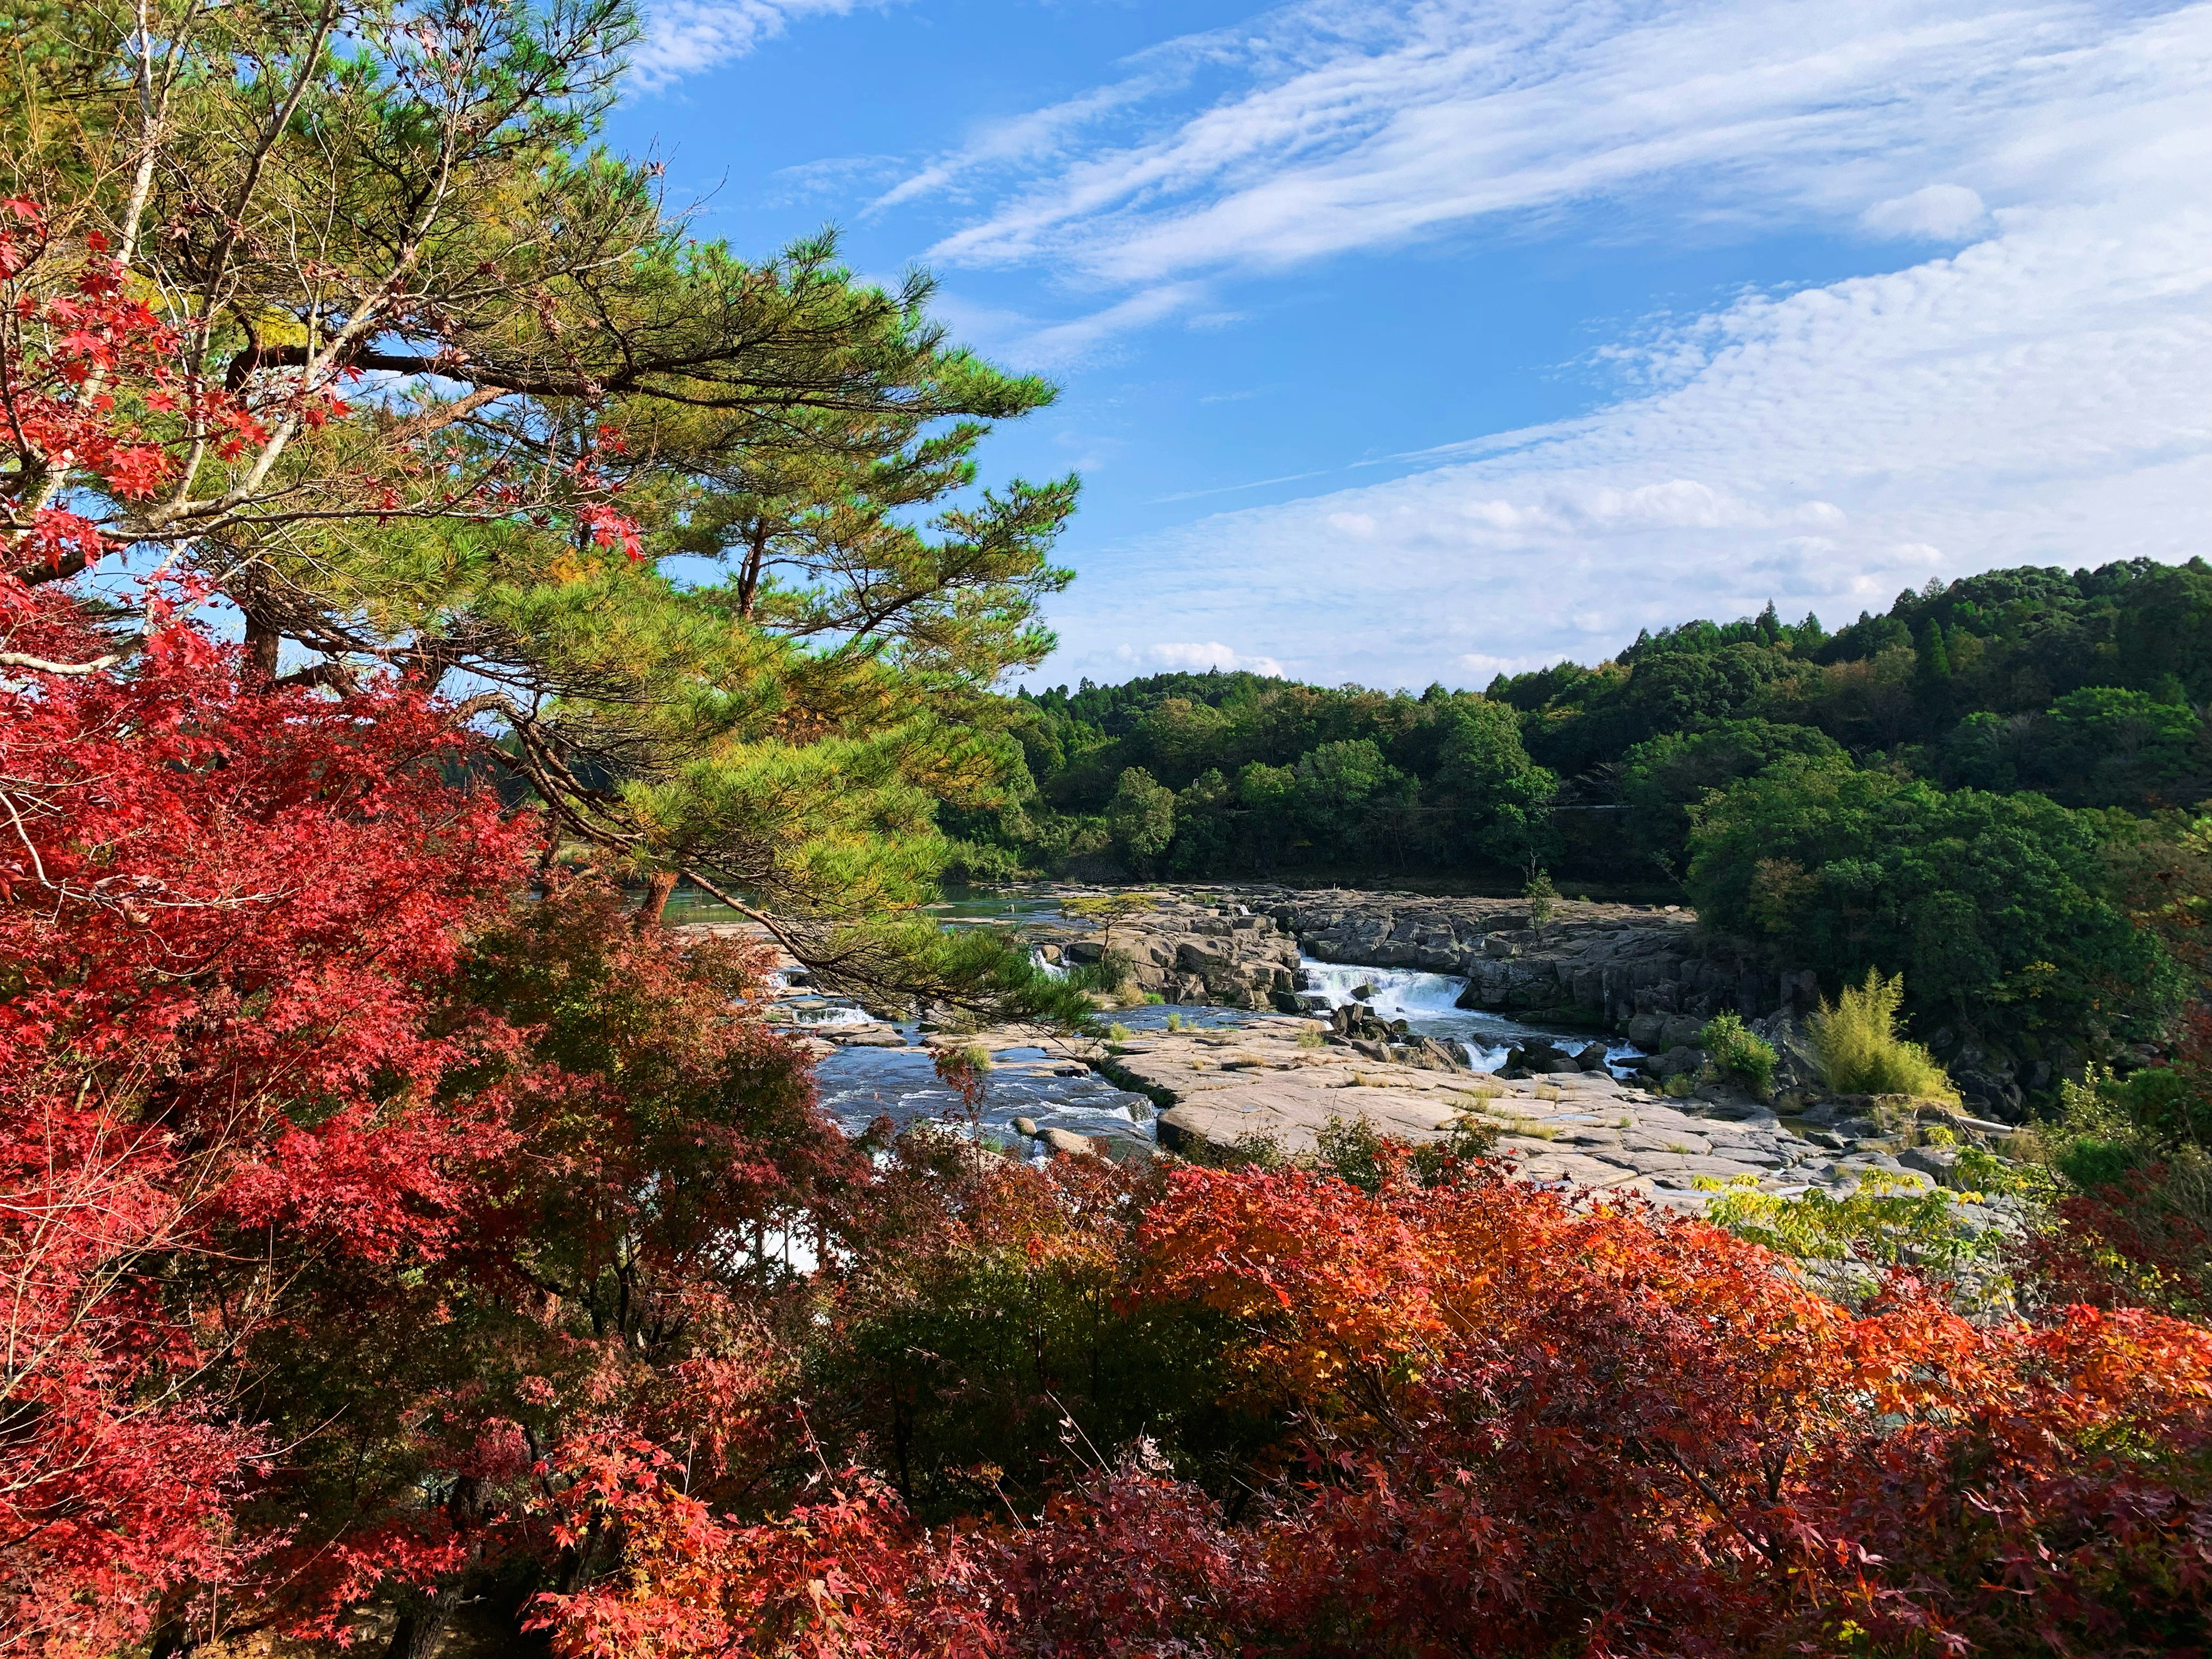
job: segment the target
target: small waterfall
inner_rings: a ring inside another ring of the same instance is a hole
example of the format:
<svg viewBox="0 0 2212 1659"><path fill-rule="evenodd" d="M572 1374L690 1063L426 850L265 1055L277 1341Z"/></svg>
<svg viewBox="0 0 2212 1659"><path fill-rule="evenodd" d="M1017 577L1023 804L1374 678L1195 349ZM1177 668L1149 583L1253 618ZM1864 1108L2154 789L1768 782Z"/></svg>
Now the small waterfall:
<svg viewBox="0 0 2212 1659"><path fill-rule="evenodd" d="M1416 970L1322 963L1310 958L1301 958L1307 985L1315 992L1327 996L1332 1007L1353 1002L1352 991L1363 986L1371 988L1372 996L1364 1000L1384 1019L1452 1012L1467 984L1463 979Z"/></svg>
<svg viewBox="0 0 2212 1659"><path fill-rule="evenodd" d="M1366 987L1372 994L1363 1000L1383 1020L1406 1019L1414 1033L1458 1044L1478 1071L1494 1071L1504 1065L1509 1051L1525 1039L1543 1037L1577 1049L1593 1038L1547 1031L1492 1012L1462 1009L1456 1006L1468 981L1453 976L1409 969L1323 963L1303 957L1304 983L1334 1008L1353 1002L1352 991ZM1609 1042L1608 1057L1616 1062L1638 1052L1631 1046Z"/></svg>
<svg viewBox="0 0 2212 1659"><path fill-rule="evenodd" d="M1064 963L1055 963L1047 960L1040 949L1032 948L1030 957L1030 964L1049 977L1058 980L1065 980L1067 975L1067 968Z"/></svg>
<svg viewBox="0 0 2212 1659"><path fill-rule="evenodd" d="M871 1024L876 1023L875 1017L858 1005L844 999L826 997L820 999L792 999L781 1005L790 1010L794 1026L804 1028Z"/></svg>

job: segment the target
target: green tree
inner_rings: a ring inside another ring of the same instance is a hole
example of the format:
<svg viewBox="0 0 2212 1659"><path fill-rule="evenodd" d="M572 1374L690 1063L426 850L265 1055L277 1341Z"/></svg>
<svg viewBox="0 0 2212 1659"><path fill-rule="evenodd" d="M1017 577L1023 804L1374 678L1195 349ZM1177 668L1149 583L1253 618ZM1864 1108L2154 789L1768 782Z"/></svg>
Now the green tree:
<svg viewBox="0 0 2212 1659"><path fill-rule="evenodd" d="M1721 722L1695 732L1668 732L1630 748L1623 759L1620 791L1630 840L1645 860L1677 878L1686 865L1691 810L1709 793L1761 770L1786 756L1840 758L1842 747L1818 729L1753 718Z"/></svg>
<svg viewBox="0 0 2212 1659"><path fill-rule="evenodd" d="M2037 795L1952 792L1838 759L1787 758L1694 808L1689 887L1703 921L1726 933L1771 943L1790 961L1816 968L1828 984L1857 983L1870 970L1902 974L1923 1020L2007 1040L2039 1031L2078 1032L2097 1025L2146 1030L2172 1009L2179 988L2171 961L2149 936L2135 929L2109 890L2114 879L2105 847L2110 826L2096 814L2067 811Z"/></svg>
<svg viewBox="0 0 2212 1659"><path fill-rule="evenodd" d="M241 613L248 650L273 678L338 687L385 668L462 693L465 717L499 727L516 787L544 805L568 859L654 878L655 905L680 872L757 916L830 982L957 994L939 969L975 957L907 924L951 852L935 814L1006 804L1021 776L989 688L1050 647L1036 602L1067 580L1048 553L1075 498L1073 479L978 490L972 453L990 424L1048 403L1048 385L1000 373L949 342L920 274L891 292L855 280L823 235L765 262L744 260L661 209L657 167L589 149L638 29L628 0L318 0L233 9L152 0L134 16L34 9L22 19L14 62L41 90L0 120L1 163L51 207L57 235L14 283L26 301L69 293L87 258L109 258L172 334L178 383L157 402L94 378L84 395L120 396L160 459L152 489L109 489L81 456L25 448L9 489L18 556L36 513L65 498L103 532L107 557L191 572ZM18 558L27 580L65 580L94 561L89 544L60 562ZM118 617L112 652L136 648L137 610Z"/></svg>
<svg viewBox="0 0 2212 1659"><path fill-rule="evenodd" d="M1295 769L1294 803L1301 823L1317 842L1354 855L1371 851L1374 815L1381 809L1410 804L1414 781L1389 764L1372 738L1323 743L1299 758Z"/></svg>
<svg viewBox="0 0 2212 1659"><path fill-rule="evenodd" d="M1433 787L1438 800L1453 812L1457 837L1467 855L1497 866L1518 866L1533 856L1545 840L1550 809L1559 785L1555 775L1533 763L1522 742L1519 715L1509 704L1481 699L1455 698L1442 724Z"/></svg>
<svg viewBox="0 0 2212 1659"><path fill-rule="evenodd" d="M1124 769L1115 793L1108 805L1107 819L1115 846L1133 866L1146 868L1169 847L1176 830L1176 796L1140 767Z"/></svg>

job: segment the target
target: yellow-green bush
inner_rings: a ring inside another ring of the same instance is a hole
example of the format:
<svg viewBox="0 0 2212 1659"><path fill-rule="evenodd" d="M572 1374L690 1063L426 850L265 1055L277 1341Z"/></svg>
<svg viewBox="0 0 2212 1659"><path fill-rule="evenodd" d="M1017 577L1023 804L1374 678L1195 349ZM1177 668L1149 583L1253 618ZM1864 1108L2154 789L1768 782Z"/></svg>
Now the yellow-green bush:
<svg viewBox="0 0 2212 1659"><path fill-rule="evenodd" d="M1904 998L1902 974L1887 978L1870 969L1863 986L1845 988L1832 1007L1824 999L1808 1024L1816 1061L1829 1088L1839 1093L1893 1094L1956 1102L1960 1098L1942 1065L1921 1045L1905 1040L1896 1031L1896 1015Z"/></svg>
<svg viewBox="0 0 2212 1659"><path fill-rule="evenodd" d="M1718 1190L1706 1209L1706 1218L1730 1232L1801 1261L1837 1261L1854 1254L1869 1262L1955 1269L1973 1260L1996 1257L2003 1244L2002 1234L1966 1224L1955 1212L1960 1196L1872 1174L1850 1194L1840 1198L1817 1188L1793 1199L1761 1191L1748 1177L1726 1183L1702 1179L1698 1185Z"/></svg>

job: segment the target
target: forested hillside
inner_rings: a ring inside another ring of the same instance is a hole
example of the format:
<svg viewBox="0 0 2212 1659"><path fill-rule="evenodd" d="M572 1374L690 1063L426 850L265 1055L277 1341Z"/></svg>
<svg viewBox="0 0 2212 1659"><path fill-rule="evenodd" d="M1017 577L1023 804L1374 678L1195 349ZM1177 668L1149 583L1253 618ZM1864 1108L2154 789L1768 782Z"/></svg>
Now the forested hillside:
<svg viewBox="0 0 2212 1659"><path fill-rule="evenodd" d="M2212 787L2212 747L2201 708L2212 697L2212 567L2160 567L2141 560L2073 572L2024 567L1936 585L1830 634L1817 618L1690 622L1638 641L1595 668L1571 663L1492 681L1480 695L1433 685L1418 696L1301 685L1244 673L1163 674L1115 685L1021 694L1015 726L1037 788L1025 811L963 825L969 834L1033 865L1104 853L1143 874L1252 875L1316 870L1504 875L1537 860L1565 877L1676 882L1687 871L1691 809L1711 792L1784 763L1877 770L1947 790L2035 791L2061 806L2149 811L2196 804Z"/></svg>

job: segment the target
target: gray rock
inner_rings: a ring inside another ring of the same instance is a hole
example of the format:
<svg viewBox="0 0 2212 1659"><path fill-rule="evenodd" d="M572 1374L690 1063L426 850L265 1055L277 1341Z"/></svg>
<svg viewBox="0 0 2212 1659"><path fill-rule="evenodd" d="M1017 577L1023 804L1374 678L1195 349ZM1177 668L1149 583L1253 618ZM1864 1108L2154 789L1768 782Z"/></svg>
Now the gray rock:
<svg viewBox="0 0 2212 1659"><path fill-rule="evenodd" d="M1044 1129L1039 1137L1051 1152L1078 1156L1100 1156L1102 1150L1101 1146L1091 1139L1057 1127Z"/></svg>
<svg viewBox="0 0 2212 1659"><path fill-rule="evenodd" d="M1901 1168L1927 1175L1940 1184L1949 1185L1960 1158L1956 1147L1920 1146L1905 1148L1895 1156Z"/></svg>
<svg viewBox="0 0 2212 1659"><path fill-rule="evenodd" d="M1018 1134L1035 1139L1038 1133L1037 1127L1033 1120L1024 1116L1012 1119L1010 1127Z"/></svg>

